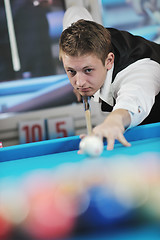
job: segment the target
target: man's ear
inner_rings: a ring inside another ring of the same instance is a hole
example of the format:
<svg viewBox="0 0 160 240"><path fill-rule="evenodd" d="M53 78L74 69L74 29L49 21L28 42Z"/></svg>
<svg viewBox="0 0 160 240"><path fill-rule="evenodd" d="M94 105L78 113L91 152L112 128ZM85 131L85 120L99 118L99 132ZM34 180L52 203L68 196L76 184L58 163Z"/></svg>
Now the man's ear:
<svg viewBox="0 0 160 240"><path fill-rule="evenodd" d="M111 52L110 51L105 61L105 66L107 70L110 70L112 68L114 61L114 54Z"/></svg>

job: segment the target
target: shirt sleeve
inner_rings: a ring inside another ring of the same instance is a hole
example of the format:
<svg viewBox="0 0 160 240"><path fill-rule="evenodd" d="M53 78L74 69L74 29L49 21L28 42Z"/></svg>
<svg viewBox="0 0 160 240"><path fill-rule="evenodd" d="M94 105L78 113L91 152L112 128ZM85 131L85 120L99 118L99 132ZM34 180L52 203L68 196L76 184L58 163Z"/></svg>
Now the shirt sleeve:
<svg viewBox="0 0 160 240"><path fill-rule="evenodd" d="M160 64L154 61L147 58L148 59L143 59L137 61L118 73L112 85L112 89L113 97L117 100L113 110L118 109L124 109L128 110L131 117L131 123L129 128L136 126L142 122L149 114L151 110L155 100L155 96L160 92Z"/></svg>

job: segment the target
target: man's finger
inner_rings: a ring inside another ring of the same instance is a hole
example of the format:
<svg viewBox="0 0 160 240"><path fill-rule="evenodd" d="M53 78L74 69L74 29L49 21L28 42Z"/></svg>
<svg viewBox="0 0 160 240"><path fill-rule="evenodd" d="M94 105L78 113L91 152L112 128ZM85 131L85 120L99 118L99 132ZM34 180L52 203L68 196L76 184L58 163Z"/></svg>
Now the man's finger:
<svg viewBox="0 0 160 240"><path fill-rule="evenodd" d="M113 150L115 141L115 139L110 138L108 139L107 140L107 150Z"/></svg>
<svg viewBox="0 0 160 240"><path fill-rule="evenodd" d="M121 135L118 137L118 141L123 144L123 145L127 147L131 146L131 145L126 139L124 136L125 135Z"/></svg>

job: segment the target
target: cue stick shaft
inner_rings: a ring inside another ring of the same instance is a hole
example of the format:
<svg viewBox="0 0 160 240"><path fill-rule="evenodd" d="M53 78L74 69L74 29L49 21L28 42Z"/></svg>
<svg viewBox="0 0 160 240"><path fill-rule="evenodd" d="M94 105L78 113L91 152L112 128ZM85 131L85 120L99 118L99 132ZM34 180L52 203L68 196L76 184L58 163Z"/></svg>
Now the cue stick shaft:
<svg viewBox="0 0 160 240"><path fill-rule="evenodd" d="M86 110L85 112L86 122L88 135L91 135L92 133L91 119L91 117L90 110Z"/></svg>
<svg viewBox="0 0 160 240"><path fill-rule="evenodd" d="M85 113L86 122L88 135L91 135L92 134L92 130L91 119L90 106L89 102L90 98L88 97L83 97L83 101L84 105Z"/></svg>
<svg viewBox="0 0 160 240"><path fill-rule="evenodd" d="M19 71L21 67L20 65L20 61L18 51L16 39L14 27L13 22L12 14L11 9L10 0L4 0L6 15L8 29L10 45L11 49L12 62L14 71Z"/></svg>

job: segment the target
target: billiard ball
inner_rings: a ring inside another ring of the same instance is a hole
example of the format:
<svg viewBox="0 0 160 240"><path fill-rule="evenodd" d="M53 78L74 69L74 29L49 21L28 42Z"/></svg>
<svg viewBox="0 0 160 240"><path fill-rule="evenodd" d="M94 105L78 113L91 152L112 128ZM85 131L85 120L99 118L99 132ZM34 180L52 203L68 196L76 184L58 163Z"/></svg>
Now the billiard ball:
<svg viewBox="0 0 160 240"><path fill-rule="evenodd" d="M92 157L95 157L100 156L103 150L103 142L101 138L95 135L89 135L85 137L84 137L81 141L79 145L80 151L84 154L88 155Z"/></svg>

